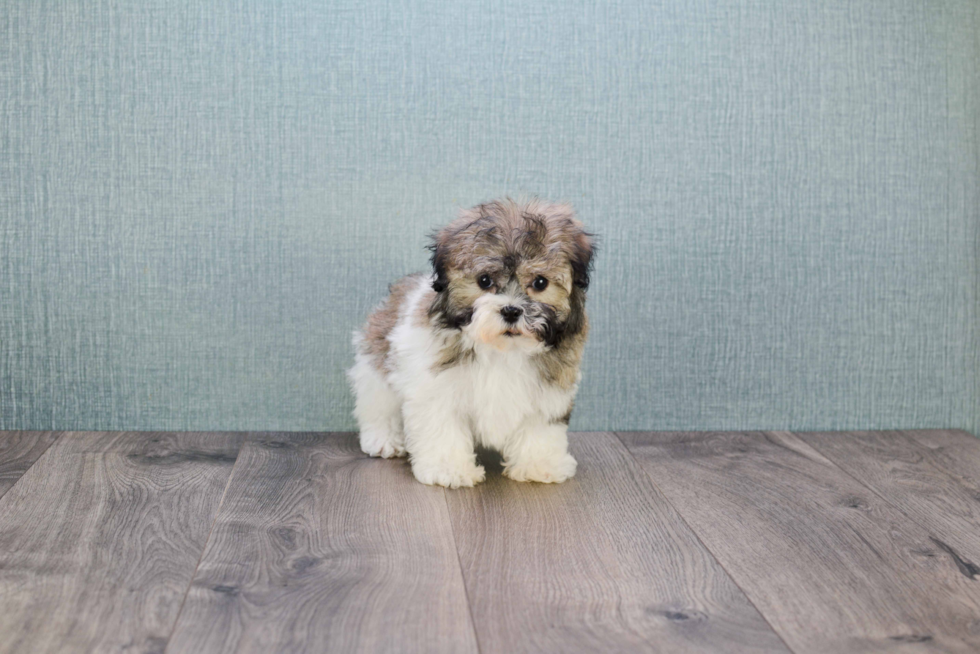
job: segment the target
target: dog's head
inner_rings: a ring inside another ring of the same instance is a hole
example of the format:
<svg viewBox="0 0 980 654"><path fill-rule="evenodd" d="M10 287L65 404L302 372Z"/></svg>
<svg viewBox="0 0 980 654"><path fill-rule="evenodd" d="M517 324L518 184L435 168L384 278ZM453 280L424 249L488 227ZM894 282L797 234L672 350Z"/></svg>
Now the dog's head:
<svg viewBox="0 0 980 654"><path fill-rule="evenodd" d="M461 212L457 219L434 235L431 247L434 278L432 286L438 295L429 312L442 326L462 330L476 342L492 345L500 349L556 347L566 338L580 333L586 326L584 303L594 251L593 236L584 230L570 205L549 203L535 199L518 202L509 199L482 204Z"/></svg>

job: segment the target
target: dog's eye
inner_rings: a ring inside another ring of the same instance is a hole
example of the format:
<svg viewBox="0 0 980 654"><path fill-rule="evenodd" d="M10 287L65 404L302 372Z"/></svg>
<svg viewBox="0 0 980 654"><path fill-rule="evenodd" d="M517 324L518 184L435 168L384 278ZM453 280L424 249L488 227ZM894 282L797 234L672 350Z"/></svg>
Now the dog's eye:
<svg viewBox="0 0 980 654"><path fill-rule="evenodd" d="M488 274L482 274L478 279L478 284L480 288L485 290L490 288L493 284L493 281Z"/></svg>
<svg viewBox="0 0 980 654"><path fill-rule="evenodd" d="M546 289L548 285L549 281L544 277L539 275L533 280L532 287L537 291L542 291Z"/></svg>

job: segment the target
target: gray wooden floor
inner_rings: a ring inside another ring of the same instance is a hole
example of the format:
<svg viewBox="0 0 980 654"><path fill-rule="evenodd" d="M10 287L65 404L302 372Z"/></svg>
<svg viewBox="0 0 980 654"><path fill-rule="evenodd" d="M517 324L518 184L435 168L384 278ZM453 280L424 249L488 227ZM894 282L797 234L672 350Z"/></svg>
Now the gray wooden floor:
<svg viewBox="0 0 980 654"><path fill-rule="evenodd" d="M500 476L499 460L487 452L488 481L475 489L450 491L417 484L404 461L367 459L351 434L237 433L0 432L0 652L484 652L523 651L790 652L980 652L980 441L961 431L829 433L584 433L571 436L580 474L563 485L518 484Z"/></svg>

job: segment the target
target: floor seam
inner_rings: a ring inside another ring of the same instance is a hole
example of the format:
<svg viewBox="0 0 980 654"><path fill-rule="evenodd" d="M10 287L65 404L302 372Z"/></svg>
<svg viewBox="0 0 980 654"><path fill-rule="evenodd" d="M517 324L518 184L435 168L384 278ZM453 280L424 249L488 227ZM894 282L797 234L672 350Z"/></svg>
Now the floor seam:
<svg viewBox="0 0 980 654"><path fill-rule="evenodd" d="M796 650L792 648L759 607L712 550L703 540L699 534L687 520L683 514L673 503L656 482L643 464L637 458L629 446L616 430L612 433L619 441L632 459L664 500L675 512L683 523L695 537L698 542L718 565L719 567L742 594L749 603L777 637L784 645L788 651L795 654ZM646 433L656 433L654 432L642 432Z"/></svg>
<svg viewBox="0 0 980 654"><path fill-rule="evenodd" d="M11 486L1 493L0 494L0 499L16 487L33 467L43 458L47 456L53 446L61 441L64 435L72 432L60 431L54 431L55 436L49 444L45 447L43 452L21 473Z"/></svg>
<svg viewBox="0 0 980 654"><path fill-rule="evenodd" d="M249 433L243 431L243 437L224 488L204 545L182 599L172 627L167 637L163 653L166 654L170 647L171 643L191 589L195 580L214 531L229 488L241 457L241 453L249 439Z"/></svg>
<svg viewBox="0 0 980 654"><path fill-rule="evenodd" d="M448 521L453 539L454 550L457 556L457 564L466 602L475 644L478 654L482 651L476 627L472 604L470 600L465 575L463 570L455 528L452 518L448 500L447 490L442 488L445 508Z"/></svg>

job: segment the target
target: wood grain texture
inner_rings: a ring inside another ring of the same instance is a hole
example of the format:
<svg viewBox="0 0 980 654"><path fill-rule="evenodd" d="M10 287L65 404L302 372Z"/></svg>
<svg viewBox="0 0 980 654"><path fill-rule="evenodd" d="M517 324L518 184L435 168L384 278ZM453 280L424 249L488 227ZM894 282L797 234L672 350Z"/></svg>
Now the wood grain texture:
<svg viewBox="0 0 980 654"><path fill-rule="evenodd" d="M0 498L4 495L57 438L59 432L43 431L5 431L0 433Z"/></svg>
<svg viewBox="0 0 980 654"><path fill-rule="evenodd" d="M369 459L359 451L354 434L254 434L243 448L219 516L167 652L323 652L327 651L476 652L476 644L442 488L423 486L414 480L405 461Z"/></svg>
<svg viewBox="0 0 980 654"><path fill-rule="evenodd" d="M65 433L0 501L0 652L162 652L201 554L242 439L236 434L110 433Z"/></svg>
<svg viewBox="0 0 980 654"><path fill-rule="evenodd" d="M487 481L479 486L447 493L459 554L480 645L482 652L743 652L785 652L785 646L656 489L620 442L610 433L572 434L571 449L581 463L576 477L560 486L513 482L500 476L499 465L489 458Z"/></svg>
<svg viewBox="0 0 980 654"><path fill-rule="evenodd" d="M927 443L944 443L929 448L916 440L916 432L884 431L860 432L798 433L799 437L930 532L930 538L969 575L980 578L980 457L980 440L965 434L924 433L920 435Z"/></svg>
<svg viewBox="0 0 980 654"><path fill-rule="evenodd" d="M930 464L951 476L974 493L975 500L980 501L980 439L962 430L916 430L903 433L925 448L929 452L928 460Z"/></svg>
<svg viewBox="0 0 980 654"><path fill-rule="evenodd" d="M620 436L696 533L795 652L939 651L976 652L980 646L980 583L963 573L926 531L801 440L787 433L624 433Z"/></svg>

